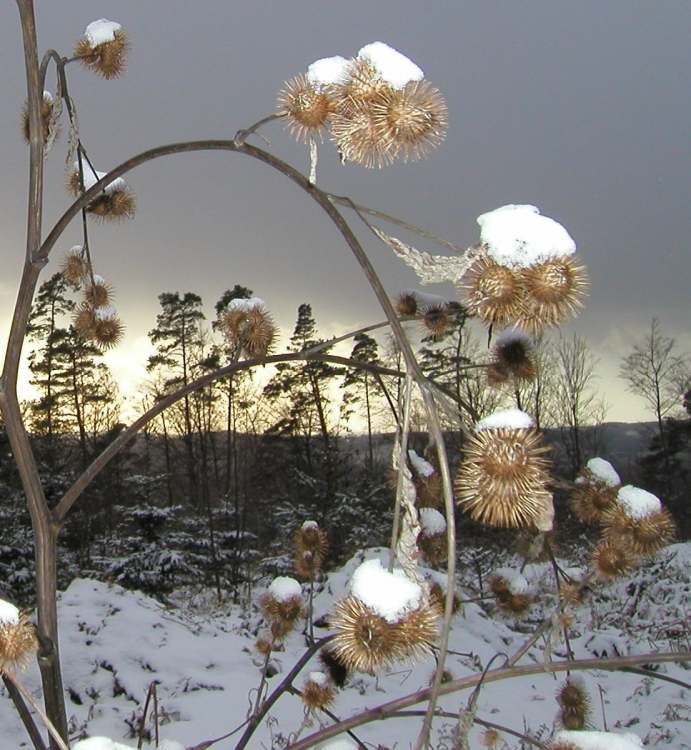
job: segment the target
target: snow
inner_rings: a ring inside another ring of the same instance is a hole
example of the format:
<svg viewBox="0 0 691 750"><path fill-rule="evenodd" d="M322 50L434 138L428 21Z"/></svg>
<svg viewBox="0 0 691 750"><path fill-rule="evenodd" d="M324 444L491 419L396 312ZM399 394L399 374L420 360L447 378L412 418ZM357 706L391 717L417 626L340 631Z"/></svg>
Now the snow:
<svg viewBox="0 0 691 750"><path fill-rule="evenodd" d="M18 624L20 619L19 609L14 605L0 598L0 624L10 624L8 625Z"/></svg>
<svg viewBox="0 0 691 750"><path fill-rule="evenodd" d="M284 576L280 576L275 578L269 587L268 592L278 601L286 601L295 597L301 597L302 593L302 588L299 582L295 578Z"/></svg>
<svg viewBox="0 0 691 750"><path fill-rule="evenodd" d="M481 242L491 258L501 265L516 269L525 268L550 259L572 255L577 249L574 241L563 226L551 218L540 215L538 207L530 205L507 205L478 216L477 221L481 228Z"/></svg>
<svg viewBox="0 0 691 750"><path fill-rule="evenodd" d="M430 463L418 455L414 449L408 449L408 456L413 468L418 475L426 478L432 476L435 472L435 470L431 463Z"/></svg>
<svg viewBox="0 0 691 750"><path fill-rule="evenodd" d="M101 172L97 170L93 170L88 163L83 162L83 177L85 190L88 190L100 180L107 175L107 172ZM125 190L127 187L125 180L121 178L117 178L104 188L104 193L112 193L119 190ZM74 165L75 172L79 172L79 163L75 160Z"/></svg>
<svg viewBox="0 0 691 750"><path fill-rule="evenodd" d="M557 733L556 739L565 742L569 742L573 744L581 750L641 750L643 747L641 740L637 735L629 733L621 734L612 732L594 731L573 731L563 730Z"/></svg>
<svg viewBox="0 0 691 750"><path fill-rule="evenodd" d="M379 41L368 44L358 51L358 58L367 60L371 64L382 79L396 89L401 89L411 82L423 80L424 72L408 58L404 55L388 45Z"/></svg>
<svg viewBox="0 0 691 750"><path fill-rule="evenodd" d="M256 308L264 308L266 305L263 299L256 297L252 297L247 299L233 299L228 305L227 309L244 311L248 312Z"/></svg>
<svg viewBox="0 0 691 750"><path fill-rule="evenodd" d="M357 750L358 746L355 743L348 739L342 739L337 738L327 742L318 746L318 750Z"/></svg>
<svg viewBox="0 0 691 750"><path fill-rule="evenodd" d="M306 530L313 529L318 529L319 527L317 522L313 520L308 520L303 523L301 528Z"/></svg>
<svg viewBox="0 0 691 750"><path fill-rule="evenodd" d="M97 320L103 321L110 320L114 320L117 316L117 312L115 308L109 304L105 306L99 307L94 310L94 315Z"/></svg>
<svg viewBox="0 0 691 750"><path fill-rule="evenodd" d="M420 524L427 535L437 535L446 533L447 524L443 514L434 508L424 507L419 510Z"/></svg>
<svg viewBox="0 0 691 750"><path fill-rule="evenodd" d="M52 103L53 101L53 96L51 92L46 90L44 90L43 94L43 98L45 102Z"/></svg>
<svg viewBox="0 0 691 750"><path fill-rule="evenodd" d="M660 511L661 509L661 502L656 496L649 492L637 487L630 485L626 485L620 489L617 495L617 501L623 508L627 516L633 519L640 520Z"/></svg>
<svg viewBox="0 0 691 750"><path fill-rule="evenodd" d="M512 568L502 567L495 570L494 575L505 580L510 592L515 595L522 595L531 592L531 587L526 577L522 573Z"/></svg>
<svg viewBox="0 0 691 750"><path fill-rule="evenodd" d="M104 43L111 42L115 39L115 32L122 30L121 24L105 19L100 19L90 23L86 28L84 35L87 39L92 49Z"/></svg>
<svg viewBox="0 0 691 750"><path fill-rule="evenodd" d="M314 671L309 673L308 680L322 687L328 684L329 680L327 676L324 672L320 671Z"/></svg>
<svg viewBox="0 0 691 750"><path fill-rule="evenodd" d="M612 487L622 484L621 483L620 477L610 462L598 457L596 457L589 460L586 465L589 471L599 480Z"/></svg>
<svg viewBox="0 0 691 750"><path fill-rule="evenodd" d="M307 79L318 89L326 86L343 83L347 80L350 63L350 61L341 56L331 56L333 57L323 58L318 60L309 65L307 71Z"/></svg>
<svg viewBox="0 0 691 750"><path fill-rule="evenodd" d="M526 413L516 408L497 411L481 420L475 426L475 430L480 431L490 429L528 429L534 427L535 423L532 417Z"/></svg>
<svg viewBox="0 0 691 750"><path fill-rule="evenodd" d="M358 599L373 611L391 623L397 622L410 610L418 607L422 598L422 591L419 585L410 580L401 569L395 569L391 574L383 567L380 560L369 560L361 564L353 575L351 583L351 594Z"/></svg>

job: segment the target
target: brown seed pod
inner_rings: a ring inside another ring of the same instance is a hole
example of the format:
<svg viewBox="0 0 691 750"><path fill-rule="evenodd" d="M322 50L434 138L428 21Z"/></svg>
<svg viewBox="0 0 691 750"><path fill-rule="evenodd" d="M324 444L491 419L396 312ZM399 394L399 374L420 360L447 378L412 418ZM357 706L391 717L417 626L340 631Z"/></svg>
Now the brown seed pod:
<svg viewBox="0 0 691 750"><path fill-rule="evenodd" d="M432 581L430 585L429 596L429 602L431 607L435 609L439 618L444 617L446 602L446 593L441 584L437 581ZM457 592L453 593L452 614L457 615L461 608L461 601Z"/></svg>
<svg viewBox="0 0 691 750"><path fill-rule="evenodd" d="M452 327L454 321L448 309L445 305L431 305L424 310L422 321L423 325L435 340L442 338Z"/></svg>
<svg viewBox="0 0 691 750"><path fill-rule="evenodd" d="M591 564L596 573L600 578L609 579L625 575L633 569L635 562L635 556L625 539L602 539L592 552Z"/></svg>
<svg viewBox="0 0 691 750"><path fill-rule="evenodd" d="M270 352L275 339L276 331L276 326L270 314L263 308L255 307L248 311L247 316L243 348L245 353L248 358L260 358L265 356Z"/></svg>
<svg viewBox="0 0 691 750"><path fill-rule="evenodd" d="M329 96L328 88L317 87L311 83L307 76L300 74L285 83L278 97L278 108L285 113L287 120L287 125L292 135L298 140L304 142L316 136L322 139L323 135L323 129L335 108L335 104Z"/></svg>
<svg viewBox="0 0 691 750"><path fill-rule="evenodd" d="M82 246L75 246L66 254L61 267L61 272L67 283L73 287L77 288L88 278L90 270L88 261L84 253Z"/></svg>
<svg viewBox="0 0 691 750"><path fill-rule="evenodd" d="M573 581L571 582L562 582L559 593L561 601L566 605L571 606L579 606L585 602L590 589L579 581Z"/></svg>
<svg viewBox="0 0 691 750"><path fill-rule="evenodd" d="M369 108L359 104L346 116L337 112L331 116L331 136L343 162L353 162L368 168L382 168L392 163L395 158L395 151L391 142L386 142L381 139L374 126Z"/></svg>
<svg viewBox="0 0 691 750"><path fill-rule="evenodd" d="M618 490L617 486L611 486L606 483L591 476L581 484L577 484L570 498L571 508L579 520L587 524L597 523L601 522L607 510L615 503Z"/></svg>
<svg viewBox="0 0 691 750"><path fill-rule="evenodd" d="M580 730L585 729L590 711L590 700L582 680L573 676L566 679L557 692L556 698L560 708L560 720L565 729L572 730Z"/></svg>
<svg viewBox="0 0 691 750"><path fill-rule="evenodd" d="M534 348L532 342L528 336L519 330L509 330L499 335L495 341L492 354L492 362L487 371L488 382L492 385L503 383L512 378L516 380L527 381L534 379L536 372L534 357Z"/></svg>
<svg viewBox="0 0 691 750"><path fill-rule="evenodd" d="M321 672L311 672L303 684L301 697L303 702L308 710L313 711L320 709L327 708L334 702L335 696L335 688L325 673Z"/></svg>
<svg viewBox="0 0 691 750"><path fill-rule="evenodd" d="M521 275L527 298L525 313L518 318L519 323L527 329L536 332L547 326L557 325L571 317L581 308L588 288L588 279L585 267L581 265L571 256L564 256L533 265L523 269Z"/></svg>
<svg viewBox="0 0 691 750"><path fill-rule="evenodd" d="M443 506L442 483L439 475L436 471L434 474L424 477L414 474L413 481L416 491L416 504L420 507L439 507Z"/></svg>
<svg viewBox="0 0 691 750"><path fill-rule="evenodd" d="M288 597L284 599L278 598L270 593L266 593L260 600L260 605L266 617L273 621L279 621L292 624L303 614L303 605L302 598L296 595Z"/></svg>
<svg viewBox="0 0 691 750"><path fill-rule="evenodd" d="M467 309L469 314L477 316L486 323L504 326L512 324L516 321L521 313L525 295L519 275L509 268L501 265L487 256L483 255L476 259L466 275L463 283L467 293Z"/></svg>
<svg viewBox="0 0 691 750"><path fill-rule="evenodd" d="M93 72L108 80L120 76L126 68L126 59L130 46L127 36L121 28L114 29L112 33L112 40L94 44L89 32L90 25L85 34L78 41L74 50L74 56L80 58L80 62Z"/></svg>
<svg viewBox="0 0 691 750"><path fill-rule="evenodd" d="M100 276L94 275L92 279L88 279L84 289L84 298L85 304L93 308L98 308L108 306L112 301L113 290L112 286L106 283Z"/></svg>
<svg viewBox="0 0 691 750"><path fill-rule="evenodd" d="M24 668L32 655L36 650L38 645L34 627L29 622L24 614L20 613L18 609L8 602L0 599L0 673L9 672Z"/></svg>
<svg viewBox="0 0 691 750"><path fill-rule="evenodd" d="M303 578L313 580L322 568L328 549L328 540L325 532L313 521L307 521L295 532L295 557L294 566L297 573Z"/></svg>
<svg viewBox="0 0 691 750"><path fill-rule="evenodd" d="M86 303L82 303L76 308L73 319L73 325L78 334L83 338L90 340L95 339L96 319L94 309Z"/></svg>
<svg viewBox="0 0 691 750"><path fill-rule="evenodd" d="M429 653L438 636L438 618L436 610L427 604L410 611L396 622L390 622L373 611L353 595L335 604L333 614L329 617L331 626L337 633L330 649L347 668L368 672L374 672L401 660L417 659Z"/></svg>
<svg viewBox="0 0 691 750"><path fill-rule="evenodd" d="M368 110L373 100L385 93L393 91L391 85L384 81L370 62L361 58L356 58L350 62L344 82L330 87L331 94L337 113L341 116L348 118L363 110Z"/></svg>
<svg viewBox="0 0 691 750"><path fill-rule="evenodd" d="M51 129L54 125L53 121L54 105L54 101L52 96L49 91L44 91L40 107L40 112L44 143L48 142L51 136ZM21 129L25 141L29 143L30 138L28 104L25 104L22 110L21 121Z"/></svg>
<svg viewBox="0 0 691 750"><path fill-rule="evenodd" d="M87 207L88 212L104 220L116 220L129 219L133 218L136 212L136 199L133 193L128 189L117 189L110 192L107 192L99 196L90 203Z"/></svg>
<svg viewBox="0 0 691 750"><path fill-rule="evenodd" d="M319 657L321 663L326 670L334 684L340 688L344 687L348 676L349 669L337 654L332 650L327 648L321 650Z"/></svg>
<svg viewBox="0 0 691 750"><path fill-rule="evenodd" d="M524 614L529 608L535 599L529 590L528 583L522 575L509 569L501 569L489 578L489 586L496 599L497 606L501 612L507 615L518 616Z"/></svg>
<svg viewBox="0 0 691 750"><path fill-rule="evenodd" d="M482 747L488 748L491 750L498 747L501 740L501 736L499 732L492 728L487 728L482 733L480 737L480 743Z"/></svg>
<svg viewBox="0 0 691 750"><path fill-rule="evenodd" d="M417 314L418 310L418 304L416 296L412 293L408 292L401 292L397 297L395 306L398 314L403 317L413 316Z"/></svg>
<svg viewBox="0 0 691 750"><path fill-rule="evenodd" d="M272 651L273 647L273 640L271 632L264 632L259 635L255 643L255 648L260 654L264 655L268 655Z"/></svg>
<svg viewBox="0 0 691 750"><path fill-rule="evenodd" d="M92 339L99 347L105 350L117 346L120 342L124 334L124 326L114 309L110 307L98 308L94 311L94 323Z"/></svg>
<svg viewBox="0 0 691 750"><path fill-rule="evenodd" d="M651 556L672 542L676 534L676 527L670 512L662 507L658 498L643 490L628 485L619 489L616 502L603 514L602 522L605 538L629 547L632 553L637 556ZM629 501L633 496L633 502Z"/></svg>
<svg viewBox="0 0 691 750"><path fill-rule="evenodd" d="M543 457L547 449L543 446L541 435L534 429L495 428L476 431L468 440L464 450L464 459L459 469L455 483L457 501L474 519L493 526L518 528L535 526L552 503L551 493L546 489L548 461Z"/></svg>
<svg viewBox="0 0 691 750"><path fill-rule="evenodd" d="M391 149L405 161L423 158L429 151L437 146L444 139L448 122L448 111L440 91L425 80L410 82L400 89L383 87L373 95L370 101L370 109L375 130L382 143L391 144Z"/></svg>

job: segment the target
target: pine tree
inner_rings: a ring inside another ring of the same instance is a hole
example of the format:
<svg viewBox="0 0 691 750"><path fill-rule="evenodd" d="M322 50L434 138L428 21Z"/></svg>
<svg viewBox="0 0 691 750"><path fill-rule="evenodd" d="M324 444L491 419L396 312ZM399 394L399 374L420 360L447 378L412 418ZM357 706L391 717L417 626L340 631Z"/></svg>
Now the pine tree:
<svg viewBox="0 0 691 750"><path fill-rule="evenodd" d="M367 463L368 471L372 471L374 462L373 439L373 412L376 402L381 396L380 378L365 370L351 368L346 371L342 384L343 396L341 407L342 418L347 421L356 414L362 415L366 418L368 441L368 458ZM369 363L375 363L379 361L378 345L376 340L364 333L354 336L354 344L351 355L351 359Z"/></svg>

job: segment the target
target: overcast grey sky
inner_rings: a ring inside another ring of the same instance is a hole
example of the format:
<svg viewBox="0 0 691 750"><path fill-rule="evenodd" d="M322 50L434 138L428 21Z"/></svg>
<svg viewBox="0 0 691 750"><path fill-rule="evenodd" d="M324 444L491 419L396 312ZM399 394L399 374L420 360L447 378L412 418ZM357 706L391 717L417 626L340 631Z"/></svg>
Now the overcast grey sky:
<svg viewBox="0 0 691 750"><path fill-rule="evenodd" d="M690 306L691 68L691 4L686 0L615 0L427 1L390 0L338 2L307 0L239 3L217 0L142 0L36 2L40 45L68 53L88 22L104 16L123 24L133 42L128 73L118 80L106 82L75 66L70 85L78 107L83 140L98 169L105 170L132 154L157 144L194 138L225 137L273 110L280 84L318 58L335 54L350 56L369 41L382 40L408 54L444 93L451 113L448 138L426 161L375 171L340 165L331 147L321 148L318 178L322 187L406 218L464 245L477 240L476 216L505 203L532 203L567 227L591 273L592 287L586 310L568 329L585 335L602 361L600 387L611 405L610 419L639 419L643 405L627 395L616 377L619 359L655 316L686 352L691 350ZM160 291L194 291L203 297L209 317L221 292L239 282L266 300L282 325L291 330L298 304L310 301L324 335L382 317L347 248L315 206L283 178L260 165L230 154L193 154L148 164L128 177L140 204L137 219L124 225L95 225L91 237L97 271L116 286L117 304L129 332L113 361L133 378L146 353L146 332L154 325ZM0 321L10 316L23 255L27 153L18 134L18 113L26 94L16 3L5 0L0 5L0 224ZM63 169L65 136L48 157L46 226L67 205ZM417 282L384 247L363 236L391 294ZM277 123L265 129L275 153L304 169L307 155ZM45 272L47 278L79 236L77 223L64 236Z"/></svg>

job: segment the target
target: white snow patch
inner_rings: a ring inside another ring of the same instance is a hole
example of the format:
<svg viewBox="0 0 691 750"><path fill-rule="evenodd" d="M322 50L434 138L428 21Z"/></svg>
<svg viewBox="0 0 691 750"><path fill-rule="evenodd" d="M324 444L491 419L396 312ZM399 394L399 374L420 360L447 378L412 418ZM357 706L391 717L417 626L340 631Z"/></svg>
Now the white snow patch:
<svg viewBox="0 0 691 750"><path fill-rule="evenodd" d="M558 732L555 739L558 741L569 742L582 750L640 750L643 746L641 739L636 735L631 733L621 734L612 732L594 731L575 731L563 730Z"/></svg>
<svg viewBox="0 0 691 750"><path fill-rule="evenodd" d="M93 737L79 741L72 746L73 750L132 750L132 746L122 744L115 742L109 738L105 737Z"/></svg>
<svg viewBox="0 0 691 750"><path fill-rule="evenodd" d="M301 597L302 593L302 589L300 583L292 577L280 576L275 578L268 588L268 592L278 601L286 601L295 597Z"/></svg>
<svg viewBox="0 0 691 750"><path fill-rule="evenodd" d="M550 259L572 255L576 250L575 242L563 226L551 218L540 215L538 207L530 205L507 205L478 216L477 221L481 228L481 241L487 250L488 255L499 264L513 268L525 268Z"/></svg>
<svg viewBox="0 0 691 750"><path fill-rule="evenodd" d="M43 100L49 103L53 103L53 96L51 92L46 90L44 90L43 95Z"/></svg>
<svg viewBox="0 0 691 750"><path fill-rule="evenodd" d="M509 591L515 595L521 595L529 593L531 589L530 585L525 576L515 569L506 567L496 569L493 575L501 578L506 581Z"/></svg>
<svg viewBox="0 0 691 750"><path fill-rule="evenodd" d="M478 431L489 429L528 429L535 426L534 419L526 413L516 408L501 410L495 412L477 423L475 429Z"/></svg>
<svg viewBox="0 0 691 750"><path fill-rule="evenodd" d="M318 750L357 750L357 745L349 739L342 738L342 739L337 738L326 743L318 745Z"/></svg>
<svg viewBox="0 0 691 750"><path fill-rule="evenodd" d="M324 672L320 671L314 671L309 673L308 680L316 684L321 687L327 686L329 680L327 676Z"/></svg>
<svg viewBox="0 0 691 750"><path fill-rule="evenodd" d="M105 19L100 19L90 23L86 28L84 35L88 41L92 49L102 44L114 41L115 37L115 32L122 30L121 24Z"/></svg>
<svg viewBox="0 0 691 750"><path fill-rule="evenodd" d="M6 600L0 599L0 623L10 625L18 624L20 617L19 611L17 607Z"/></svg>
<svg viewBox="0 0 691 750"><path fill-rule="evenodd" d="M518 342L522 343L526 346L532 346L532 340L529 334L517 327L513 327L504 330L496 337L495 342L496 346L508 345L514 342Z"/></svg>
<svg viewBox="0 0 691 750"><path fill-rule="evenodd" d="M377 41L369 44L360 49L358 53L358 58L367 60L375 69L381 78L396 89L400 89L410 82L423 80L424 72L407 57L385 43Z"/></svg>
<svg viewBox="0 0 691 750"><path fill-rule="evenodd" d="M317 522L313 520L308 520L303 523L301 528L306 530L313 529L318 529L319 527Z"/></svg>
<svg viewBox="0 0 691 750"><path fill-rule="evenodd" d="M83 171L84 189L88 190L100 180L107 175L107 172L101 172L97 170L93 170L85 161L82 165ZM112 193L119 190L125 190L128 186L123 178L117 178L104 188L104 193ZM79 164L76 160L74 163L74 169L78 174L79 168Z"/></svg>
<svg viewBox="0 0 691 750"><path fill-rule="evenodd" d="M411 296L416 300L418 304L424 307L446 307L448 303L446 299L438 295L411 289L405 289L401 291L401 296Z"/></svg>
<svg viewBox="0 0 691 750"><path fill-rule="evenodd" d="M95 309L94 314L95 318L100 321L104 321L113 320L117 317L117 311L114 307L110 305L106 305Z"/></svg>
<svg viewBox="0 0 691 750"><path fill-rule="evenodd" d="M591 474L599 480L611 487L621 484L620 477L614 468L611 463L599 457L596 457L589 460L586 465Z"/></svg>
<svg viewBox="0 0 691 750"><path fill-rule="evenodd" d="M339 55L320 59L307 66L307 78L312 85L319 89L325 86L341 84L347 80L350 61Z"/></svg>
<svg viewBox="0 0 691 750"><path fill-rule="evenodd" d="M655 495L640 488L630 485L626 485L620 489L617 495L617 501L622 505L626 515L633 519L640 520L660 511L661 509L661 502Z"/></svg>
<svg viewBox="0 0 691 750"><path fill-rule="evenodd" d="M408 455L409 459L416 473L421 476L426 478L432 476L435 472L433 465L417 454L413 449L408 449Z"/></svg>
<svg viewBox="0 0 691 750"><path fill-rule="evenodd" d="M234 299L228 304L227 308L230 310L234 310L249 311L256 308L264 308L266 305L263 299L256 297L252 297L247 299Z"/></svg>
<svg viewBox="0 0 691 750"><path fill-rule="evenodd" d="M447 528L447 524L444 516L437 509L429 507L422 507L419 512L419 518L421 526L425 533L430 536L444 534Z"/></svg>
<svg viewBox="0 0 691 750"><path fill-rule="evenodd" d="M354 572L351 583L351 594L357 598L373 611L391 623L399 621L406 612L418 607L422 598L422 591L419 585L410 580L401 569L395 569L391 574L383 567L379 559L364 561Z"/></svg>

